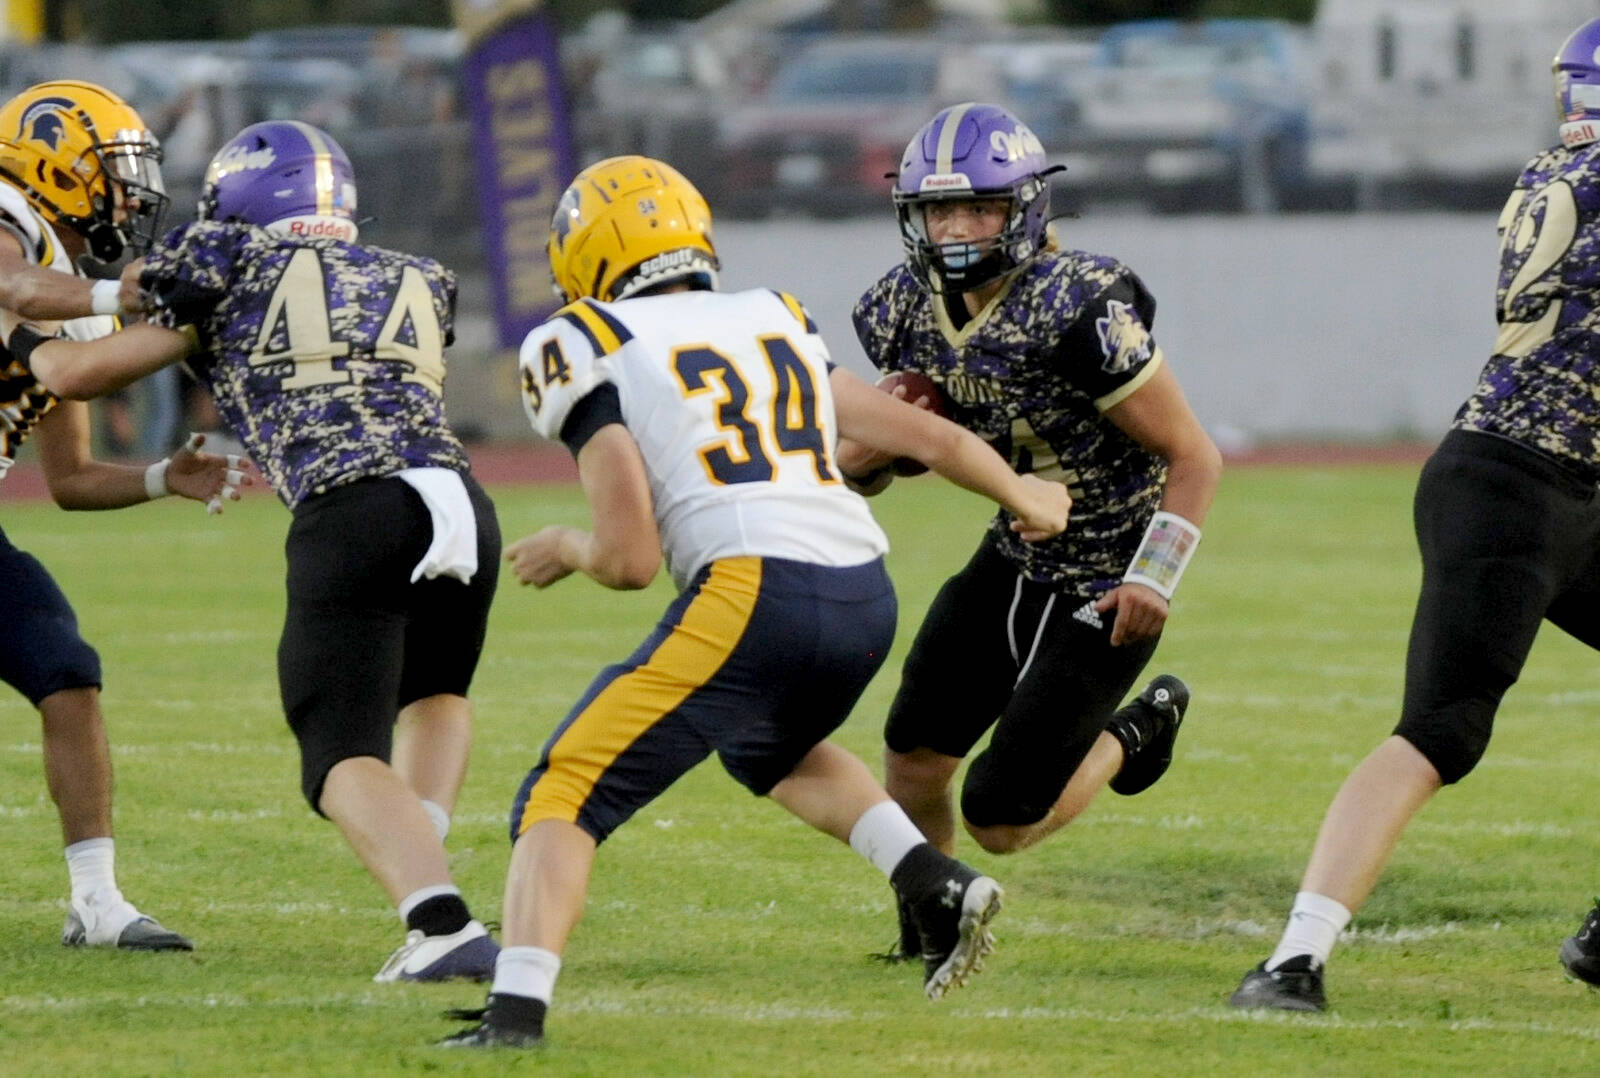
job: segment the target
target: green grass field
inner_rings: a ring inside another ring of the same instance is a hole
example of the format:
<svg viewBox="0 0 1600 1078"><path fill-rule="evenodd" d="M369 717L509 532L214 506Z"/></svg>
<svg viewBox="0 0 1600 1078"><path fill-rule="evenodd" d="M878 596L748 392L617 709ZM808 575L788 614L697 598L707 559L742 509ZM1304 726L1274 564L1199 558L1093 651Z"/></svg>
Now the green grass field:
<svg viewBox="0 0 1600 1078"><path fill-rule="evenodd" d="M107 666L105 701L118 775L119 880L131 899L198 940L192 956L69 951L58 944L67 886L55 813L43 787L35 713L12 695L0 707L0 811L4 840L0 1074L85 1075L503 1073L514 1068L592 1075L752 1075L1593 1074L1600 1065L1600 996L1565 978L1554 956L1598 889L1592 777L1600 767L1594 655L1552 630L1541 638L1480 769L1419 816L1329 970L1330 1016L1240 1015L1223 1002L1243 972L1272 949L1321 814L1344 775L1394 724L1417 571L1409 514L1415 466L1340 469L1240 469L1228 475L1155 665L1187 678L1196 696L1171 774L1137 799L1105 794L1080 820L1039 848L1011 858L989 857L963 838L960 852L1008 887L998 952L982 975L938 1005L921 998L917 972L866 960L893 936L890 888L863 860L745 793L711 763L650 807L603 848L588 905L558 986L546 1047L533 1058L443 1052L430 1042L454 1029L438 1012L482 1000L478 986L376 986L369 978L403 934L395 915L334 832L300 801L295 747L279 715L275 674L287 513L259 495L212 521L189 503L77 516L32 503L5 506L5 530L58 574ZM457 878L482 917L498 919L508 801L549 731L600 665L629 653L670 597L664 579L646 594L616 595L576 579L543 594L503 585L478 681L476 752L450 843ZM901 651L940 580L964 561L987 513L977 500L930 479L902 483L877 501L902 599ZM496 490L506 536L586 516L574 488ZM875 766L899 652L838 736Z"/></svg>

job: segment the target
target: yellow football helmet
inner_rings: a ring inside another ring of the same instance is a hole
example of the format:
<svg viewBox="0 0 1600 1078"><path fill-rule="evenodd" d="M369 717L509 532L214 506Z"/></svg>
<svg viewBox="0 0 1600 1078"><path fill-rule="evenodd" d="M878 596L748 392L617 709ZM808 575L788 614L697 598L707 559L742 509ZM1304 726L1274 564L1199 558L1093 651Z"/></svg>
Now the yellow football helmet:
<svg viewBox="0 0 1600 1078"><path fill-rule="evenodd" d="M689 280L704 288L716 288L719 263L712 243L710 211L703 197L689 181L669 165L647 157L634 155L609 158L586 168L572 181L560 200L553 219L547 250L556 292L568 303L587 296L604 301L621 299L669 282Z"/></svg>
<svg viewBox="0 0 1600 1078"><path fill-rule="evenodd" d="M0 107L0 176L13 182L46 220L72 230L87 240L92 256L103 261L115 260L128 248L140 254L153 242L168 203L160 171L161 149L137 112L111 91L87 82L60 80L33 85Z"/></svg>

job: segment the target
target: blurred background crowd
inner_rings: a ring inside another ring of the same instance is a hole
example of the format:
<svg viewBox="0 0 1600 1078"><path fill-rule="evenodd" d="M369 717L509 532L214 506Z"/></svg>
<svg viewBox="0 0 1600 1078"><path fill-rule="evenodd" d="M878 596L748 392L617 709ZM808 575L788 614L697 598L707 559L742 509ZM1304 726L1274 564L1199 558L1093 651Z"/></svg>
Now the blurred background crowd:
<svg viewBox="0 0 1600 1078"><path fill-rule="evenodd" d="M888 178L908 135L942 105L966 99L1001 101L1026 118L1064 172L1057 177L1057 208L1167 215L1497 209L1523 161L1554 138L1549 66L1554 44L1600 7L1596 0L632 0L552 0L580 165L614 153L641 152L671 160L702 188L720 219L887 217ZM49 78L82 77L111 86L139 108L163 143L175 222L189 216L211 151L242 125L268 118L305 118L342 141L358 170L365 239L435 255L462 274L462 343L494 352L472 322L483 301L470 129L457 88L463 45L446 0L243 0L227 5L178 0L151 7L78 0L31 0L38 39L0 41L0 94Z"/></svg>

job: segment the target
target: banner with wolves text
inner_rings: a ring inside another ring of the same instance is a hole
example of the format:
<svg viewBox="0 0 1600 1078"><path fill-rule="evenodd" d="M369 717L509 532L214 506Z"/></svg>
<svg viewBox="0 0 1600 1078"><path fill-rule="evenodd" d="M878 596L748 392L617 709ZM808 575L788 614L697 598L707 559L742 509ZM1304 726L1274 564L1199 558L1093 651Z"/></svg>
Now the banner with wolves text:
<svg viewBox="0 0 1600 1078"><path fill-rule="evenodd" d="M556 307L544 247L556 203L577 168L555 25L536 0L456 0L456 21L469 40L462 72L463 98L470 112L485 257L490 279L500 346L512 349Z"/></svg>

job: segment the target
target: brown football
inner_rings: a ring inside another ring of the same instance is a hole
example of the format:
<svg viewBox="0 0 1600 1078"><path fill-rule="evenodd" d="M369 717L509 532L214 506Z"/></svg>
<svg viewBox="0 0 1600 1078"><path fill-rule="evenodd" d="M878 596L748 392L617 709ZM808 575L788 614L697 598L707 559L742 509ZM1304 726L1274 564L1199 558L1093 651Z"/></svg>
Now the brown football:
<svg viewBox="0 0 1600 1078"><path fill-rule="evenodd" d="M877 389L893 394L898 387L904 387L903 401L915 405L921 399L926 398L928 410L947 419L949 415L948 401L938 384L928 376L916 371L896 371L884 376L876 383ZM891 468L898 476L912 476L927 472L926 466L912 458L902 457L893 462Z"/></svg>

